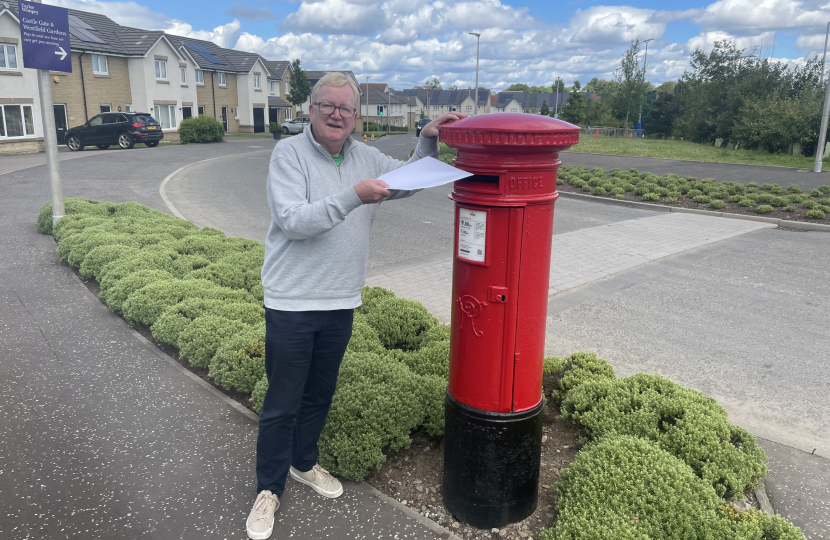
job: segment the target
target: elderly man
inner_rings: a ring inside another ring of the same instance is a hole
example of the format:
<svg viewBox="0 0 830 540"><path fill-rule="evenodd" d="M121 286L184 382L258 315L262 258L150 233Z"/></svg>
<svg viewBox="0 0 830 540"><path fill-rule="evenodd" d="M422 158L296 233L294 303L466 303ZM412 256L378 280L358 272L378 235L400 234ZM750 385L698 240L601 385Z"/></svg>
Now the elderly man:
<svg viewBox="0 0 830 540"><path fill-rule="evenodd" d="M341 484L317 463L317 441L323 429L336 386L339 367L351 335L354 308L359 306L367 268L370 229L380 201L408 196L415 192L396 192L378 177L405 164L350 138L359 106L359 91L351 79L341 73L328 73L317 82L311 95L310 126L304 133L276 145L271 157L266 194L272 215L261 279L265 290L266 324L265 362L269 386L260 416L257 446L257 498L245 525L250 539L268 539L273 531L274 516L288 475L326 497L339 497L343 491ZM467 116L451 112L432 121L422 131L418 146L409 163L427 156L437 157L438 125Z"/></svg>

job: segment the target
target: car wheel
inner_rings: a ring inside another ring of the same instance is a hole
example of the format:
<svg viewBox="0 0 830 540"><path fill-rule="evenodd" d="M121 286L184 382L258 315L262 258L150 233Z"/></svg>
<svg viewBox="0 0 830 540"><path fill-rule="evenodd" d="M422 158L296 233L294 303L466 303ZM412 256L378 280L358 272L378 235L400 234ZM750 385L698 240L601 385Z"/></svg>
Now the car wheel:
<svg viewBox="0 0 830 540"><path fill-rule="evenodd" d="M146 146L152 148L158 146L159 142L160 141L152 141L144 143Z"/></svg>
<svg viewBox="0 0 830 540"><path fill-rule="evenodd" d="M134 142L132 136L128 133L121 133L118 138L118 143L121 149L130 149L134 147Z"/></svg>
<svg viewBox="0 0 830 540"><path fill-rule="evenodd" d="M283 127L283 134L286 135L290 135L290 131L288 127Z"/></svg>
<svg viewBox="0 0 830 540"><path fill-rule="evenodd" d="M68 138L66 142L68 148L72 151L81 151L85 147L81 143L78 137L73 135Z"/></svg>
<svg viewBox="0 0 830 540"><path fill-rule="evenodd" d="M98 149L104 150L108 148L109 148L110 145L108 144L100 144L96 145Z"/></svg>

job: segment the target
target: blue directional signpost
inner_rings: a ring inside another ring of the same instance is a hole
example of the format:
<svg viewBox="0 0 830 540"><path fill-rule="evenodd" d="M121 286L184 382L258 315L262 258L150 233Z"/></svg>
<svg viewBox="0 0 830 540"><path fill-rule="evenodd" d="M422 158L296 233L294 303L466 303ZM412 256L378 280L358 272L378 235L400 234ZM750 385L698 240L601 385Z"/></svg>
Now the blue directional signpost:
<svg viewBox="0 0 830 540"><path fill-rule="evenodd" d="M22 55L25 68L67 72L72 72L70 45L68 13L68 9L33 2L19 1L19 7Z"/></svg>
<svg viewBox="0 0 830 540"><path fill-rule="evenodd" d="M67 9L35 2L20 0L19 5L19 14L21 38L21 46L24 68L34 69L38 70L38 82L47 166L51 183L53 224L64 215L64 205L57 148L57 144L50 77L49 71L72 72L68 13Z"/></svg>

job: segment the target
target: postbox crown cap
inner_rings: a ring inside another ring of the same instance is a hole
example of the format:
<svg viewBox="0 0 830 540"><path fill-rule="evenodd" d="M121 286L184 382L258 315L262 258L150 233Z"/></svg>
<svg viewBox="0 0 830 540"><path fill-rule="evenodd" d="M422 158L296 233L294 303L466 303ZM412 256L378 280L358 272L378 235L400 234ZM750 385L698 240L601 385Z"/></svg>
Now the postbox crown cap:
<svg viewBox="0 0 830 540"><path fill-rule="evenodd" d="M546 146L567 147L577 144L580 128L572 124L556 119L541 115L522 113L495 113L467 117L462 120L445 124L439 127L439 139L450 146L470 144L489 146Z"/></svg>

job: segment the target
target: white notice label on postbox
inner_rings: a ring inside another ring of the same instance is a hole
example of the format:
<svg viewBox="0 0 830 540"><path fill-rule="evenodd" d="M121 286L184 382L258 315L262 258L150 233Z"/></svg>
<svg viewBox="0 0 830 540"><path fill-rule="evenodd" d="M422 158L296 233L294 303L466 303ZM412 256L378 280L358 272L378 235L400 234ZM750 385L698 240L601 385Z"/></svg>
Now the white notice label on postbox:
<svg viewBox="0 0 830 540"><path fill-rule="evenodd" d="M482 211L459 208L458 237L458 258L479 262L485 262L486 246L486 237L487 213Z"/></svg>

